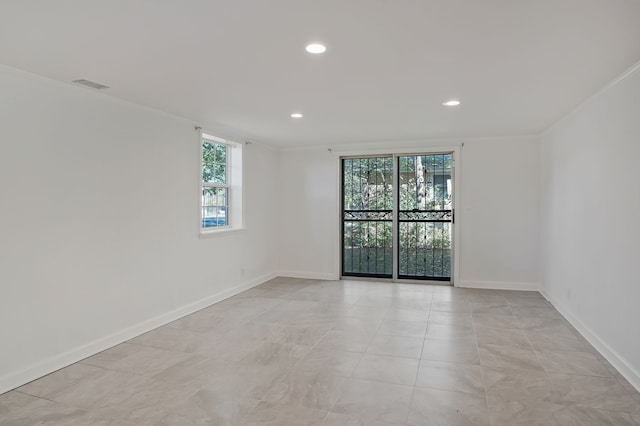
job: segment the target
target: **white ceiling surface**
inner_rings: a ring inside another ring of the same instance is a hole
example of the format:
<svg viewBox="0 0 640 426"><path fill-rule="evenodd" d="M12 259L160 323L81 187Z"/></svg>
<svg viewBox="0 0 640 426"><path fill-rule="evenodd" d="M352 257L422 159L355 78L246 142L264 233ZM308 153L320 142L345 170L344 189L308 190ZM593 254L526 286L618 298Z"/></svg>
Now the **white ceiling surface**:
<svg viewBox="0 0 640 426"><path fill-rule="evenodd" d="M640 0L135 0L1 0L0 5L0 63L65 82L83 78L108 85L107 94L184 117L201 124L236 130L244 137L283 147L369 141L522 135L539 133L640 59ZM310 41L323 41L329 50L322 56L310 56L303 48ZM446 110L441 102L458 97L464 105ZM293 121L289 116L293 112L303 112L305 118Z"/></svg>

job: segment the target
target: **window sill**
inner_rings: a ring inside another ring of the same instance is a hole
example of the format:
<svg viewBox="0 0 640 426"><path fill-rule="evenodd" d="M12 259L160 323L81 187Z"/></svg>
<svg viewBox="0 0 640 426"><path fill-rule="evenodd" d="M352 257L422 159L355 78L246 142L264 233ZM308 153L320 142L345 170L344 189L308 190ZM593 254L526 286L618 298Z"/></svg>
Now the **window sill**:
<svg viewBox="0 0 640 426"><path fill-rule="evenodd" d="M227 227L228 228L218 229L212 230L200 231L199 236L200 239L205 239L217 237L226 236L239 233L242 233L246 231L246 227L241 227L237 228Z"/></svg>

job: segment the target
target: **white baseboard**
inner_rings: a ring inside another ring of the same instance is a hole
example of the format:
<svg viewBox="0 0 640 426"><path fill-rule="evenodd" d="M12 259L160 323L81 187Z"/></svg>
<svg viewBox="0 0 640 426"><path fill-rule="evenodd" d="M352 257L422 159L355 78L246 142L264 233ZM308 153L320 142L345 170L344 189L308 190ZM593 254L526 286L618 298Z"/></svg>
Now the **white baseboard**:
<svg viewBox="0 0 640 426"><path fill-rule="evenodd" d="M336 280L340 278L332 273L318 273L314 272L294 271L279 271L277 276L285 277L307 279L330 280Z"/></svg>
<svg viewBox="0 0 640 426"><path fill-rule="evenodd" d="M633 386L640 392L640 372L630 363L593 331L584 323L574 315L572 311L565 306L557 299L551 296L543 287L538 290L564 317L615 369Z"/></svg>
<svg viewBox="0 0 640 426"><path fill-rule="evenodd" d="M461 280L455 283L455 287L484 289L503 290L535 291L539 290L539 283L517 282L495 281L479 281Z"/></svg>
<svg viewBox="0 0 640 426"><path fill-rule="evenodd" d="M254 287L276 277L277 273L269 273L250 281L215 294L185 306L149 319L120 331L98 339L86 344L72 349L61 354L44 360L23 370L0 377L0 394L16 388L36 379L60 369L140 335L223 300Z"/></svg>

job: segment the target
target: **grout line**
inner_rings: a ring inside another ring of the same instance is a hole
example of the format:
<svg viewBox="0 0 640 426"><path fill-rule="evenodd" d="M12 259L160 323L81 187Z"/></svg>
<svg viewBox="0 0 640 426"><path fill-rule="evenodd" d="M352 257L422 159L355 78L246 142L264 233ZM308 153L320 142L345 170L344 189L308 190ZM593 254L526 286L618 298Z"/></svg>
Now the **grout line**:
<svg viewBox="0 0 640 426"><path fill-rule="evenodd" d="M405 425L408 425L414 400L415 392L417 385L417 381L422 363L423 360L422 357L424 351L424 347L426 340L426 334L428 330L429 325L429 321L431 314L431 309L433 302L433 292L430 296L429 308L427 318L427 326L426 326L422 341L422 346L420 352L420 356L418 360L418 367L414 381L414 385L413 385L406 418L405 421Z"/></svg>
<svg viewBox="0 0 640 426"><path fill-rule="evenodd" d="M476 350L478 355L478 359L482 376L484 390L485 402L490 425L494 424L490 407L488 399L488 395L487 391L485 377L482 362L480 355L478 340L477 336L475 320L471 306L469 308L471 313L471 317L472 327L476 344ZM508 303L505 297L505 301Z"/></svg>

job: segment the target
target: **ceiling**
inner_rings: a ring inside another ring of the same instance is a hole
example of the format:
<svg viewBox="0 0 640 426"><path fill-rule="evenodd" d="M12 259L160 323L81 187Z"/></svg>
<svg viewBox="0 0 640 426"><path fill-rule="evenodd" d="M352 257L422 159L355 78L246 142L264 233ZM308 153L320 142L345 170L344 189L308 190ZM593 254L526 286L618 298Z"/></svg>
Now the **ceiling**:
<svg viewBox="0 0 640 426"><path fill-rule="evenodd" d="M202 125L231 130L244 137L282 147L373 141L503 136L538 134L640 59L640 0L161 0L1 0L0 5L0 63L65 82L83 78L110 86L104 93L193 120ZM326 54L313 56L304 51L306 43L319 40L328 46ZM442 107L442 101L458 97L463 105L453 108ZM292 111L304 113L303 119L291 119Z"/></svg>

